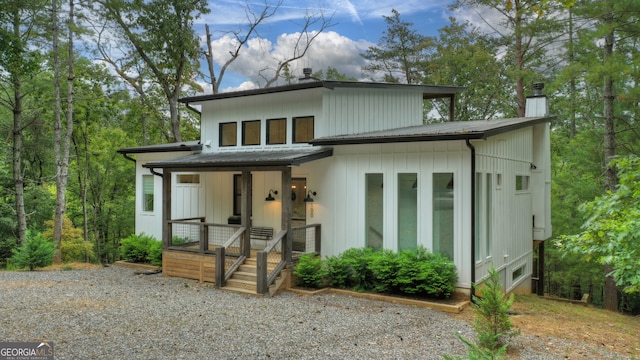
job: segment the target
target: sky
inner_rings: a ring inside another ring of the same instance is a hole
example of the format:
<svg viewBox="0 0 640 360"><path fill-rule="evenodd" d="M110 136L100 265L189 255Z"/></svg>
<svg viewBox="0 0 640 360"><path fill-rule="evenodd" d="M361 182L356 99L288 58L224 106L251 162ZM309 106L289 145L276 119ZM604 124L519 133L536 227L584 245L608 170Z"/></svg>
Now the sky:
<svg viewBox="0 0 640 360"><path fill-rule="evenodd" d="M436 36L438 30L448 24L451 13L446 9L451 0L283 0L274 16L258 29L258 34L249 41L239 57L225 73L220 90L224 92L228 91L249 89L264 86L265 80L259 75L260 69L274 68L278 60L290 57L296 33L301 30L305 15L317 16L322 14L334 24L316 38L304 59L292 65L292 74L302 76L302 68L311 67L314 72L332 67L345 75L359 79L365 78L360 69L366 63L361 55L371 46L378 44L387 26L383 16L391 16L394 8L400 13L400 20L413 23L412 29L425 36ZM243 31L243 27L248 23L245 10L248 4L256 12L262 11L266 3L274 7L278 0L209 0L211 13L203 15L196 22L196 33L201 34L204 46L205 23L209 25L213 36L212 46L214 50L215 70L217 75L221 66L229 57L229 51L235 48L231 31Z"/></svg>

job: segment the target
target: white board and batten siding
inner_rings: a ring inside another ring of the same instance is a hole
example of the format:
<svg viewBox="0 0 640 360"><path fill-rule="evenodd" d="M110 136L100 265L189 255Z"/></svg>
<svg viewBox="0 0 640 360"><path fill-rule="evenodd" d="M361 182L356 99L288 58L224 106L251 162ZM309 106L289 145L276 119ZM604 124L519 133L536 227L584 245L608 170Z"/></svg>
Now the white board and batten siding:
<svg viewBox="0 0 640 360"><path fill-rule="evenodd" d="M470 238L470 221L467 200L470 195L470 152L463 141L440 142L354 145L348 145L335 147L333 157L302 166L299 170L308 172L309 178L318 194L313 205L314 219L308 222L322 223L322 250L323 256L337 255L350 248L360 248L366 246L366 219L365 178L366 174L376 173L383 174L383 201L384 205L383 228L383 248L397 250L398 219L397 182L399 173L417 173L417 243L428 249L432 250L433 186L432 173L453 173L455 182L454 193L454 260L460 276L459 286L468 288L471 282L470 275L470 259L469 247L464 240Z"/></svg>
<svg viewBox="0 0 640 360"><path fill-rule="evenodd" d="M135 230L136 234L145 234L160 240L162 239L162 178L152 174L150 169L141 166L148 162L174 158L180 156L184 156L185 152L166 152L164 153L146 153L136 154L136 200L135 205L136 209ZM172 219L188 218L204 216L205 210L204 196L206 184L203 176L199 176L199 183L192 183L182 184L178 182L178 174L192 174L190 173L174 173L172 179L172 195L174 193L172 207ZM144 211L144 203L143 178L150 175L153 180L153 186L154 202L153 211ZM178 201L176 199L185 199Z"/></svg>
<svg viewBox="0 0 640 360"><path fill-rule="evenodd" d="M491 176L491 224L490 247L487 249L486 237L476 242L480 249L480 259L476 258L476 281L480 282L487 277L492 265L499 272L506 290L510 291L520 284L530 280L532 269L533 230L532 221L532 195L535 191L531 179L531 165L533 161L533 128L525 128L482 141L474 142L476 150L476 173L482 174L482 186L486 186L487 176ZM529 178L527 190L516 190L516 180L518 176Z"/></svg>
<svg viewBox="0 0 640 360"><path fill-rule="evenodd" d="M393 91L388 89L316 88L293 92L272 93L259 96L240 97L206 102L202 103L202 120L201 129L203 152L224 151L239 151L274 150L284 148L311 146L306 144L291 144L291 135L293 131L293 117L314 116L314 134L316 138L338 135L360 133L412 126L421 125L423 108L422 92L413 90ZM218 147L220 123L236 122L238 126L237 137L237 144L241 144L241 129L242 121L261 120L261 145L249 146ZM288 144L278 145L266 145L266 119L287 118Z"/></svg>

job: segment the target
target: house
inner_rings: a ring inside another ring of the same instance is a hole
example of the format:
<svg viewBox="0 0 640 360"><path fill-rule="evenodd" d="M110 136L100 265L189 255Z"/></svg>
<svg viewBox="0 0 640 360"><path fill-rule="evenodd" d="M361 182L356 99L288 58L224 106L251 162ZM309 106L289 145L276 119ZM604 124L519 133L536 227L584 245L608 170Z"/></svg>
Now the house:
<svg viewBox="0 0 640 360"><path fill-rule="evenodd" d="M459 274L458 290L472 293L472 283L483 281L492 265L499 271L507 291L530 292L540 277L533 261L533 252L544 251L544 241L551 236L550 207L550 120L546 97L539 93L527 99L527 117L456 122L453 104L460 87L315 80L303 79L298 83L285 86L183 98L180 102L201 108L201 141L123 149L118 152L136 160L136 232L154 235L163 241L163 270L166 275L192 278L225 286L235 281L259 293L266 293L278 279L278 273L300 253L315 251L324 256L337 255L353 247L399 250L414 248L420 245L453 259ZM450 122L423 125L424 102L442 98L451 100ZM253 277L241 276L251 265Z"/></svg>

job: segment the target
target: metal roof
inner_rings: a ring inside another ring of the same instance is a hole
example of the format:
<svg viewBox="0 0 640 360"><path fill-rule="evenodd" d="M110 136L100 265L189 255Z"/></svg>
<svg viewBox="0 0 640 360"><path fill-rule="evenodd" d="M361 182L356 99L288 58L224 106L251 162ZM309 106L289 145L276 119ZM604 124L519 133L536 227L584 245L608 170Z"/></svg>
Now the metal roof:
<svg viewBox="0 0 640 360"><path fill-rule="evenodd" d="M188 169L215 168L239 168L262 167L275 167L296 166L308 162L332 156L333 152L332 148L317 148L312 148L281 150L245 151L230 151L207 153L200 153L172 159L150 162L142 166L149 168Z"/></svg>
<svg viewBox="0 0 640 360"><path fill-rule="evenodd" d="M314 145L334 145L380 143L431 141L477 139L485 139L500 134L541 123L552 121L556 117L525 117L523 118L515 118L477 121L453 122L447 122L399 128L389 130L356 134L332 136L314 139L310 143Z"/></svg>
<svg viewBox="0 0 640 360"><path fill-rule="evenodd" d="M137 147L125 148L117 150L118 153L123 154L149 153L166 152L193 151L199 151L203 148L199 140L194 140L196 141L178 142L166 144L161 144L142 146Z"/></svg>
<svg viewBox="0 0 640 360"><path fill-rule="evenodd" d="M194 103L206 101L258 95L300 90L318 88L334 89L339 88L395 89L407 89L422 92L424 99L428 99L452 97L457 93L466 89L465 87L432 85L410 84L385 83L369 82L345 81L336 81L323 80L319 81L302 81L295 84L273 87L231 92L185 97L178 100L183 103Z"/></svg>

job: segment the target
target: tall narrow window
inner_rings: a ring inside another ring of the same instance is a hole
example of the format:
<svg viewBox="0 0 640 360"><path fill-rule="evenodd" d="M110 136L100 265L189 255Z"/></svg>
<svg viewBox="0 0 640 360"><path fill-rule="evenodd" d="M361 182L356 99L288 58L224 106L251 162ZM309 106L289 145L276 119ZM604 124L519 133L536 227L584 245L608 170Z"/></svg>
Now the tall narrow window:
<svg viewBox="0 0 640 360"><path fill-rule="evenodd" d="M233 122L228 123L220 123L219 128L219 147L233 146L237 146L237 123Z"/></svg>
<svg viewBox="0 0 640 360"><path fill-rule="evenodd" d="M234 174L233 177L233 215L241 215L242 187L242 181L241 183L242 175L240 174Z"/></svg>
<svg viewBox="0 0 640 360"><path fill-rule="evenodd" d="M282 118L280 119L271 119L267 120L267 132L266 137L267 135L266 143L270 145L279 144L286 144L286 118Z"/></svg>
<svg viewBox="0 0 640 360"><path fill-rule="evenodd" d="M492 174L488 173L486 176L486 201L485 203L486 207L485 211L486 223L486 240L485 256L490 258L492 249L492 208L493 197L492 180Z"/></svg>
<svg viewBox="0 0 640 360"><path fill-rule="evenodd" d="M433 227L432 231L433 239L433 252L441 254L453 260L454 250L454 173L433 173Z"/></svg>
<svg viewBox="0 0 640 360"><path fill-rule="evenodd" d="M143 211L150 212L154 211L154 175L142 175L143 191Z"/></svg>
<svg viewBox="0 0 640 360"><path fill-rule="evenodd" d="M417 173L398 173L398 250L401 251L407 249L415 249L417 246Z"/></svg>
<svg viewBox="0 0 640 360"><path fill-rule="evenodd" d="M293 143L302 143L307 142L313 140L314 136L314 116L309 116L307 117L297 117L293 118Z"/></svg>
<svg viewBox="0 0 640 360"><path fill-rule="evenodd" d="M261 128L261 124L260 120L255 120L251 121L242 121L242 145L260 145L260 141L261 133L260 135Z"/></svg>
<svg viewBox="0 0 640 360"><path fill-rule="evenodd" d="M365 213L366 211L365 222L366 246L373 249L378 250L383 248L383 233L384 229L383 224L384 205L383 192L383 174L379 173L365 174Z"/></svg>
<svg viewBox="0 0 640 360"><path fill-rule="evenodd" d="M475 178L475 220L474 239L475 261L477 262L482 260L482 251L483 233L481 229L483 228L482 223L482 212L483 208L482 201L483 198L482 193L483 190L482 181L483 180L482 173L476 173Z"/></svg>

